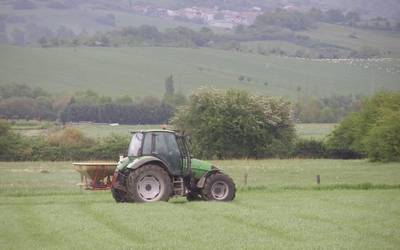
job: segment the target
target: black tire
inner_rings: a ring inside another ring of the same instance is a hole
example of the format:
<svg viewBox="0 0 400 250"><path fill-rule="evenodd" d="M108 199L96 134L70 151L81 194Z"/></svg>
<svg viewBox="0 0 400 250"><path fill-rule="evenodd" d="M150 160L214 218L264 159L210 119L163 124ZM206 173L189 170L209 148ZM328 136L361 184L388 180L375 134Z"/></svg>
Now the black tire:
<svg viewBox="0 0 400 250"><path fill-rule="evenodd" d="M137 202L147 202L164 201L168 201L172 193L172 184L171 179L167 172L161 167L157 165L145 165L130 172L127 178L127 195L128 199Z"/></svg>
<svg viewBox="0 0 400 250"><path fill-rule="evenodd" d="M204 200L211 201L232 201L235 197L236 189L235 184L229 176L222 173L217 172L212 174L208 176L205 182L204 187L202 190L202 196Z"/></svg>
<svg viewBox="0 0 400 250"><path fill-rule="evenodd" d="M126 196L127 195L126 192L123 191L118 189L112 188L111 189L112 195L114 199L117 203L125 202L129 201L128 200Z"/></svg>

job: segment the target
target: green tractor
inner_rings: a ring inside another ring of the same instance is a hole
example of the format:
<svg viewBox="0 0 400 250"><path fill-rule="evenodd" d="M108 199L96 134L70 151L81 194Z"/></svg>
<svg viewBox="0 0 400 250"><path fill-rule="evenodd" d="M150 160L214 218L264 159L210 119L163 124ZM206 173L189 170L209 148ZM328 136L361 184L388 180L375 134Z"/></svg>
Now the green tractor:
<svg viewBox="0 0 400 250"><path fill-rule="evenodd" d="M169 130L148 130L132 132L133 134L128 151L128 156L120 160L114 174L111 192L116 202L143 202L168 201L171 196L185 196L189 201L199 199L200 200L230 201L234 199L236 190L235 185L232 179L210 163L192 158L189 147L187 137L177 132Z"/></svg>

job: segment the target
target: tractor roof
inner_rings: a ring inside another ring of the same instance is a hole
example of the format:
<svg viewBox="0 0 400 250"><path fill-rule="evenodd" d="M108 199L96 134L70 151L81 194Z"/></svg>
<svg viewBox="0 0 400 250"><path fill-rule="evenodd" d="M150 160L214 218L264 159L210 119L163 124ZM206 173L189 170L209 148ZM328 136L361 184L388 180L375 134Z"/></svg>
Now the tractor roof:
<svg viewBox="0 0 400 250"><path fill-rule="evenodd" d="M163 129L144 129L142 130L134 130L129 132L132 133L143 133L156 132L167 133L171 133L178 134L178 131Z"/></svg>

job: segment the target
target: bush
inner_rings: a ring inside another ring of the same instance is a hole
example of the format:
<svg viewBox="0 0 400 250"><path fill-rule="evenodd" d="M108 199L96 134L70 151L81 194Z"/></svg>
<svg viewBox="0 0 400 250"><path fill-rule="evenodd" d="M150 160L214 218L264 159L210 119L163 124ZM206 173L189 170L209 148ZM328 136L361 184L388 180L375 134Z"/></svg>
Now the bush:
<svg viewBox="0 0 400 250"><path fill-rule="evenodd" d="M386 112L381 119L377 122L376 126L371 129L368 133L363 142L366 146L366 150L369 158L373 161L400 161L400 111L394 112Z"/></svg>
<svg viewBox="0 0 400 250"><path fill-rule="evenodd" d="M74 128L66 128L66 129L59 131L53 133L48 136L47 140L49 145L53 146L72 147L88 147L93 145L94 141L91 139L84 136L82 132L78 129Z"/></svg>
<svg viewBox="0 0 400 250"><path fill-rule="evenodd" d="M327 144L328 148L334 155L363 156L368 156L371 160L390 161L396 161L400 160L399 153L399 137L396 133L399 129L398 125L399 121L400 99L400 92L381 92L366 101L360 113L354 113L348 116L332 133L328 138Z"/></svg>
<svg viewBox="0 0 400 250"><path fill-rule="evenodd" d="M296 141L293 153L295 157L306 158L324 158L328 157L328 152L326 146L322 140L308 139L300 139Z"/></svg>
<svg viewBox="0 0 400 250"><path fill-rule="evenodd" d="M29 144L23 137L18 134L12 132L10 126L8 122L4 120L0 120L0 160L4 161L27 160L31 158L32 150Z"/></svg>
<svg viewBox="0 0 400 250"><path fill-rule="evenodd" d="M129 138L125 136L115 135L117 134L112 134L112 135L101 140L91 149L93 155L91 156L95 159L114 160L118 159L119 155L126 155L129 143Z"/></svg>
<svg viewBox="0 0 400 250"><path fill-rule="evenodd" d="M93 140L84 136L79 130L70 128L55 133L46 138L47 137L38 137L30 139L30 143L32 146L32 155L31 160L65 161L89 160L117 160L119 155L125 155L129 144L129 138L124 136L112 135L108 137L96 140Z"/></svg>
<svg viewBox="0 0 400 250"><path fill-rule="evenodd" d="M291 105L286 101L280 98L273 98L250 95L248 92L236 90L219 91L214 89L203 89L191 96L188 105L179 109L172 120L173 125L178 129L190 135L193 141L193 150L196 155L207 158L278 157L283 157L289 155L295 133L292 121L290 117L291 109Z"/></svg>

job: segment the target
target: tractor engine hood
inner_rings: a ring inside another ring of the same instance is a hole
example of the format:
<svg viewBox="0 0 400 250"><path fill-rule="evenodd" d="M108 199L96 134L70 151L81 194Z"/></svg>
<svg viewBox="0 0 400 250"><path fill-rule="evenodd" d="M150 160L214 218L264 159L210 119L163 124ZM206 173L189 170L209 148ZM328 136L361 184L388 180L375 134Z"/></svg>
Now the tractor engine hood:
<svg viewBox="0 0 400 250"><path fill-rule="evenodd" d="M192 172L195 178L199 179L200 178L206 173L213 169L218 169L209 162L196 159L192 158L194 159L191 159L191 166Z"/></svg>

